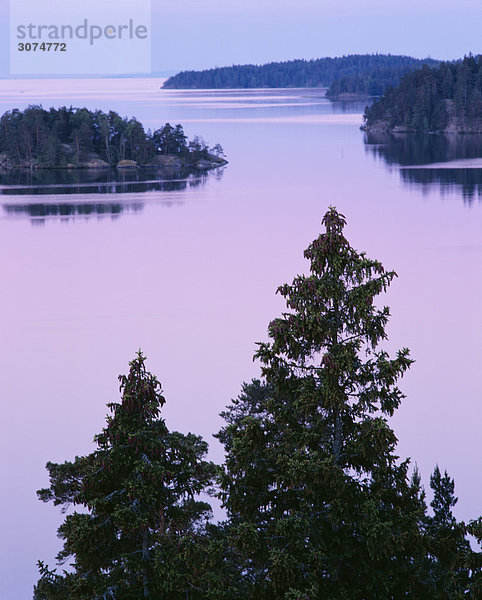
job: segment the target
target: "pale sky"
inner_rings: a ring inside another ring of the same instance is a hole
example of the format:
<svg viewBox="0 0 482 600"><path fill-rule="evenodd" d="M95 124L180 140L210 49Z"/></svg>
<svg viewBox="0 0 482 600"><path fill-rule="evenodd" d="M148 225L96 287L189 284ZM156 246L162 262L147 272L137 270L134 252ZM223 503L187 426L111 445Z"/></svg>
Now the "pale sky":
<svg viewBox="0 0 482 600"><path fill-rule="evenodd" d="M480 44L480 32L482 28L482 9L480 0L370 0L363 2L358 0L209 0L152 0L152 70L157 71L173 71L248 63L259 63L296 58L313 58L358 53L387 53L446 59L458 58L469 52L476 54L482 51ZM0 0L0 17L1 31L0 74L8 74L8 0Z"/></svg>

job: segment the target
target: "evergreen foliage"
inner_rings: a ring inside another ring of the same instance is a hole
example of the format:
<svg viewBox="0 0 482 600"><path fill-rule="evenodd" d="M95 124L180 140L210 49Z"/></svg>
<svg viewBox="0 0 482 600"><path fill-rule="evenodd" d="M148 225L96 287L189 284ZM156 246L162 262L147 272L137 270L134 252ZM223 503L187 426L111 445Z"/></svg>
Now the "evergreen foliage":
<svg viewBox="0 0 482 600"><path fill-rule="evenodd" d="M283 62L274 62L263 65L234 65L230 67L221 67L200 71L183 71L169 78L162 86L167 89L196 89L248 88L315 87L327 87L335 81L346 79L338 90L333 90L333 95L346 91L344 87L357 88L357 93L365 93L366 88L379 90L384 83L398 81L402 73L411 68L416 68L424 63L437 64L431 59L422 60L404 56L375 54L373 55L351 55L333 58L329 57L312 60L295 60Z"/></svg>
<svg viewBox="0 0 482 600"><path fill-rule="evenodd" d="M331 208L322 220L327 230L304 251L310 263L310 274L296 277L292 284L277 288L290 310L269 324L270 343L261 343L256 356L262 361L266 386L256 382L244 388L242 395L224 415L228 424L218 435L226 449L227 459L221 482L224 503L236 528L238 546L246 558L253 587L253 598L279 599L284 598L369 599L405 598L415 589L418 578L417 564L422 545L419 524L424 512L419 486L407 479L408 460L400 463L394 452L396 438L387 421L399 405L403 395L395 383L411 364L407 349L400 350L394 360L376 346L384 339L389 308L376 308L372 300L387 288L396 274L353 250L343 235L344 217Z"/></svg>
<svg viewBox="0 0 482 600"><path fill-rule="evenodd" d="M110 403L106 427L94 438L98 448L91 454L62 464L47 463L51 486L38 492L40 499L62 507L80 506L82 510L68 513L58 532L64 543L57 560L70 563L62 575L39 561L40 574L33 600L233 600L478 600L482 591L482 553L471 550L468 535L482 543L482 519L459 523L451 511L457 502L453 480L436 467L430 481L433 497L429 516L418 470L408 475L409 462L395 455L397 439L388 422L404 398L397 381L413 363L405 347L392 358L381 346L386 339L389 309L374 302L388 288L397 274L352 248L344 235L345 217L331 207L322 220L325 230L304 252L310 264L309 272L278 288L288 308L268 325L269 341L259 344L256 356L261 362L263 379L244 384L240 394L222 415L227 423L216 435L226 450L225 464L218 468L204 459L208 445L198 436L169 431L159 412L165 402L158 379L146 371L145 358L139 350L127 376L120 376L121 403ZM216 477L229 520L217 525L207 523L211 507L197 498Z"/></svg>
<svg viewBox="0 0 482 600"><path fill-rule="evenodd" d="M214 472L214 465L204 459L208 445L198 436L169 431L159 413L165 402L158 379L146 371L145 358L139 350L127 376L120 376L121 403L110 403L106 427L94 438L98 448L93 453L62 464L47 463L51 487L38 491L39 498L67 508L69 504L82 507L82 511L68 514L58 532L65 545L57 557L61 563L71 560L71 568L61 576L40 563L40 579L35 590L34 600L51 600L59 597L78 600L109 598L119 600L137 600L141 598L183 598L194 582L199 584L190 559L192 552L190 547L199 536L203 537L201 524L210 514L210 506L196 497L210 485Z"/></svg>
<svg viewBox="0 0 482 600"><path fill-rule="evenodd" d="M421 69L408 74L403 77L398 87L388 89L383 96L366 109L364 117L366 130L378 129L435 132L447 131L468 132L482 132L482 63L480 55L476 57L470 55L457 62L443 62L436 69L424 65Z"/></svg>
<svg viewBox="0 0 482 600"><path fill-rule="evenodd" d="M243 386L241 394L222 415L228 424L216 435L225 446L226 460L220 480L221 495L231 523L233 542L244 558L245 571L250 587L250 598L272 600L352 600L445 599L451 596L432 596L435 589L464 590L467 598L477 598L468 591L479 585L475 565L469 575L467 564L477 565L481 555L470 551L466 536L467 528L447 515L447 507L454 505L453 490L446 478L431 480L436 492L433 519L426 517L426 507L418 473L408 478L408 460L400 461L395 454L396 437L388 422L403 398L396 381L411 364L407 349L401 349L393 360L377 345L385 339L389 308L376 308L374 297L387 289L396 274L352 248L344 236L345 219L332 207L322 220L327 230L306 249L305 256L310 262L310 274L296 277L291 285L279 286L278 291L286 300L288 310L269 324L270 342L260 344L256 356L261 360L264 382L257 380ZM450 539L449 558L445 557L446 539Z"/></svg>
<svg viewBox="0 0 482 600"><path fill-rule="evenodd" d="M374 68L368 68L354 75L348 75L333 81L330 86L326 94L330 98L334 99L346 96L380 96L390 87L394 87L399 84L402 77L406 74L418 69L424 64L435 67L439 62L431 59L418 60L407 57L391 57L399 60L387 61L387 65Z"/></svg>
<svg viewBox="0 0 482 600"><path fill-rule="evenodd" d="M11 163L15 165L50 167L71 165L78 166L92 159L100 159L112 166L123 160L131 160L143 165L152 161L158 156L163 155L175 156L192 161L212 158L209 146L205 143L199 151L193 153L181 125L172 126L168 123L153 132L145 132L143 125L134 118L123 118L114 111L106 113L99 110L91 111L85 108L60 107L46 110L39 106L30 106L23 110L15 109L4 113L0 119L0 153Z"/></svg>
<svg viewBox="0 0 482 600"><path fill-rule="evenodd" d="M424 524L427 548L427 570L424 576L429 583L430 598L434 600L461 600L468 597L477 598L467 593L473 586L476 573L477 554L472 552L470 544L467 538L468 529L464 522L457 522L452 512L452 508L456 505L457 499L454 494L454 482L445 471L443 477L437 465L430 479L430 486L433 492L433 499L430 505L433 511L433 516L426 516Z"/></svg>

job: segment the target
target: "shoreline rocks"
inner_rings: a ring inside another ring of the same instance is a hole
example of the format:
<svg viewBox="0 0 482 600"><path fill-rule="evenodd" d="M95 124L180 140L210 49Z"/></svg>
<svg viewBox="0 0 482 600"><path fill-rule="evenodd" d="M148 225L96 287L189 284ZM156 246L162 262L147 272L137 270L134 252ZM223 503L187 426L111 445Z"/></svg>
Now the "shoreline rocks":
<svg viewBox="0 0 482 600"><path fill-rule="evenodd" d="M142 168L157 169L179 169L186 168L190 169L207 170L218 168L227 165L228 161L220 157L210 155L209 158L196 158L191 160L181 157L173 155L162 155L156 156L152 162L144 164L139 164L135 161L131 160L121 160L114 166L97 157L76 164L72 163L68 163L59 165L46 165L41 163L37 160L15 163L11 158L4 154L0 154L0 171L21 170L79 170L83 169L90 170L108 169L129 170Z"/></svg>

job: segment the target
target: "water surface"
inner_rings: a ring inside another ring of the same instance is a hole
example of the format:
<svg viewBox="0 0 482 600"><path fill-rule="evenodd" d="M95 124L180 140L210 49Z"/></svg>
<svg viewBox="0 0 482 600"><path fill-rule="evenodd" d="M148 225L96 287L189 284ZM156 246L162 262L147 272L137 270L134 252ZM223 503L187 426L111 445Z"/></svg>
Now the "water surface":
<svg viewBox="0 0 482 600"><path fill-rule="evenodd" d="M118 400L118 373L124 373L139 346L148 355L148 366L161 379L167 401L164 412L169 428L200 433L210 442L212 459L222 460L222 450L211 436L222 424L218 414L240 390L241 383L259 374L259 365L251 361L256 341L265 339L267 324L284 309L276 288L307 268L302 252L321 230L321 217L332 204L348 217L346 234L352 244L399 273L384 301L391 306L388 351L408 345L416 362L401 383L407 397L393 421L399 440L399 453L419 464L426 487L436 462L456 478L457 516L468 519L481 513L482 488L476 475L482 466L479 442L481 395L479 377L482 346L480 307L482 272L482 213L479 201L480 172L471 168L472 203L467 202L462 182L441 179L441 169L404 169L441 162L481 158L477 143L469 141L470 151L440 141L400 141L391 146L368 143L360 129L363 104L332 104L317 90L161 91L157 80L3 81L0 90L0 111L39 102L45 107L67 105L116 111L123 116L134 116L153 130L166 122L183 124L188 135L201 134L211 145L220 141L230 161L223 173L176 181L103 181L104 174L89 181L30 181L25 173L15 181L0 181L1 365L2 414L1 435L1 596L13 600L30 598L38 558L52 563L60 544L55 531L62 518L56 508L38 502L34 491L48 484L45 462L67 460L93 450L92 437L103 428L107 402Z"/></svg>
<svg viewBox="0 0 482 600"><path fill-rule="evenodd" d="M424 193L429 192L431 188L438 188L442 196L449 192L461 195L465 202L471 203L475 200L479 200L482 195L482 135L478 134L379 134L367 133L365 137L365 145L367 153L384 162L390 167L400 167L400 178L410 187L417 187Z"/></svg>

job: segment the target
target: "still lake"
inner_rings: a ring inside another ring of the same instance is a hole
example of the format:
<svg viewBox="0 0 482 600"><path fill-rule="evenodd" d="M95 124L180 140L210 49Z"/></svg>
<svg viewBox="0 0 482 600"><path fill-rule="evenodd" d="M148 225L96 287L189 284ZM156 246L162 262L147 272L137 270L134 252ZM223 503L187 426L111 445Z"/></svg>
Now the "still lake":
<svg viewBox="0 0 482 600"><path fill-rule="evenodd" d="M147 366L162 382L167 402L164 412L169 428L201 434L210 444L212 459L222 461L222 449L211 436L223 425L218 413L239 393L241 383L258 375L260 366L252 361L257 341L265 339L268 322L284 308L275 288L308 267L302 252L321 231L320 219L331 204L347 217L346 235L352 244L399 274L383 301L391 306L388 351L408 345L415 363L400 385L407 396L392 422L399 439L399 454L418 464L426 488L435 463L455 477L458 518L477 518L482 504L480 433L482 336L482 142L478 136L407 136L394 139L365 135L360 130L364 105L330 103L319 90L162 91L156 79L110 79L106 80L8 80L0 85L0 112L33 104L96 108L138 118L146 128L155 129L169 121L224 147L229 163L223 170L165 181L127 175L127 181L115 181L106 174L84 174L74 182L65 175L33 181L25 174L16 179L0 176L0 322L1 400L0 597L15 600L31 597L38 558L51 564L60 546L55 531L62 518L58 510L37 500L35 490L48 485L46 461L62 462L93 450L92 437L103 428L107 402L119 400L117 374L124 373L139 346L148 357Z"/></svg>

